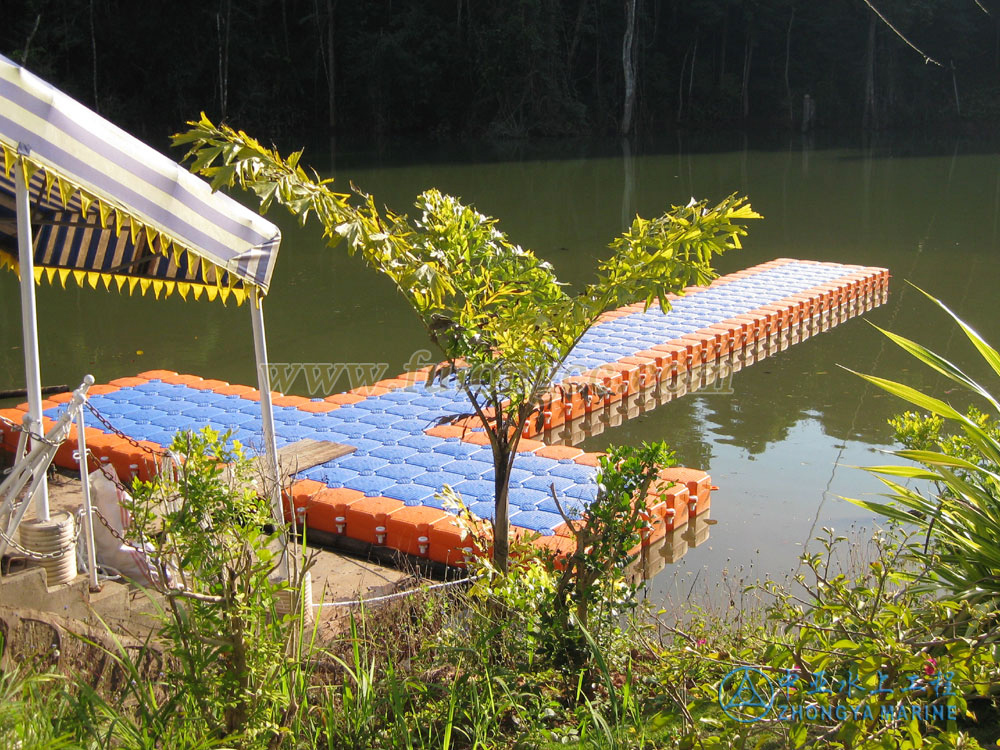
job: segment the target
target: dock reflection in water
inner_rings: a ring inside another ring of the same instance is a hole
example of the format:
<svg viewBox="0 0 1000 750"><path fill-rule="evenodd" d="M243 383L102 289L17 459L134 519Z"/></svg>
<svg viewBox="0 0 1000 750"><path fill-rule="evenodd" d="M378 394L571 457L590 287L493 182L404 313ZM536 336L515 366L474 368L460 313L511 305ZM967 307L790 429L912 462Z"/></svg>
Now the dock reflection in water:
<svg viewBox="0 0 1000 750"><path fill-rule="evenodd" d="M652 579L669 564L677 563L692 548L696 548L708 540L711 526L717 523L711 519L711 510L705 510L685 523L671 529L660 527L642 547L639 555L629 571L629 579L634 583Z"/></svg>

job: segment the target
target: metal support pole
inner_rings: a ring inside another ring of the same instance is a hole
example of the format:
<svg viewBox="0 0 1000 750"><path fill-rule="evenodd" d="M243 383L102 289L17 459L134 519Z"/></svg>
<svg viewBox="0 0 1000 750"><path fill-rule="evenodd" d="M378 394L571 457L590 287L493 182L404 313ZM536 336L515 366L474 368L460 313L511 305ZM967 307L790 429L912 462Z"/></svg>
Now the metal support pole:
<svg viewBox="0 0 1000 750"><path fill-rule="evenodd" d="M19 257L23 344L27 394L33 434L42 434L41 386L38 345L32 234L30 218L30 204L27 184L22 165L19 160L14 166L16 194L16 217ZM43 522L49 521L49 504L47 476L43 476L36 498L36 517Z"/></svg>
<svg viewBox="0 0 1000 750"><path fill-rule="evenodd" d="M89 482L89 465L86 441L84 412L85 408L85 400L77 405L77 420L78 450L80 458L80 471L84 511L84 531L86 540L88 575L90 591L97 592L101 590L98 580L93 522L93 512ZM88 374L84 380L88 387L93 384L94 378Z"/></svg>
<svg viewBox="0 0 1000 750"><path fill-rule="evenodd" d="M282 506L282 490L280 479L274 426L267 352L262 306L263 296L258 288L252 288L250 296L250 308L252 320L257 374L262 420L262 435L266 460L264 464L268 475L265 479L265 486L271 494L272 512L278 525L284 527L284 514ZM284 580L289 580L289 563L287 551L287 535L283 532L280 537L281 559L278 569Z"/></svg>

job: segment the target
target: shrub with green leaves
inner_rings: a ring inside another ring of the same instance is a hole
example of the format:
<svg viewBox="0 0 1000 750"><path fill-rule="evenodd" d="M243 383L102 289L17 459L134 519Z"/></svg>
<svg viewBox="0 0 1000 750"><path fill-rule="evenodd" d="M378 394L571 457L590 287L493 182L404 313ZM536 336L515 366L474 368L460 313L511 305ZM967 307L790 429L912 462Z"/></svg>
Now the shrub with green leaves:
<svg viewBox="0 0 1000 750"><path fill-rule="evenodd" d="M167 673L161 686L164 698L158 698L159 691L145 690L135 696L143 722L156 726L180 721L210 737L227 737L244 747L266 746L284 731L296 705L303 703L302 664L296 661L301 644L300 612L282 617L275 610L276 596L292 584L273 578L281 549L275 545L281 530L272 531L274 520L268 500L255 489L253 471L240 443L207 427L199 432L178 432L170 449L183 458L171 472L162 473L151 482L135 484L132 533L152 550L163 580L168 569L174 573L174 586L163 593L166 600L157 637L165 643Z"/></svg>
<svg viewBox="0 0 1000 750"><path fill-rule="evenodd" d="M942 588L955 597L975 600L1000 597L1000 461L1000 430L997 423L1000 403L990 390L951 362L914 341L884 330L885 335L916 359L985 403L988 413L975 408L962 413L944 401L903 384L871 375L861 375L868 381L930 414L926 418L910 412L896 419L893 426L906 447L892 453L910 464L868 467L889 489L888 502L861 500L850 501L898 522L915 526L922 531L928 543L913 551L926 567L926 585ZM927 295L963 332L990 372L1000 377L1000 353L941 302ZM913 487L902 483L900 479L929 483ZM952 430L950 436L943 433L946 427ZM920 491L923 486L933 491Z"/></svg>

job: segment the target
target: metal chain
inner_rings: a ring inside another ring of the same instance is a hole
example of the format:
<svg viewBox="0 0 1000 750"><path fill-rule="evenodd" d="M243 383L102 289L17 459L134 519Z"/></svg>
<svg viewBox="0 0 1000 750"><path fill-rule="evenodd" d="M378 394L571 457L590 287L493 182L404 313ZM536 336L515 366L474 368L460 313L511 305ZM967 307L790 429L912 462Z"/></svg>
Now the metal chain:
<svg viewBox="0 0 1000 750"><path fill-rule="evenodd" d="M88 400L84 402L85 406L91 413L105 428L124 440L134 447L151 454L162 458L169 456L169 452L156 450L141 444L135 439L126 434L116 427L103 416Z"/></svg>
<svg viewBox="0 0 1000 750"><path fill-rule="evenodd" d="M62 556L69 550L76 546L82 527L81 523L75 530L72 540L58 550L48 553L41 553L30 550L19 543L0 529L0 537L6 542L8 546L27 558L38 561L42 561L56 558Z"/></svg>
<svg viewBox="0 0 1000 750"><path fill-rule="evenodd" d="M63 441L53 441L46 438L45 436L37 434L0 415L0 423L9 426L9 428L17 432L21 432L25 433L33 440L54 447L59 447Z"/></svg>

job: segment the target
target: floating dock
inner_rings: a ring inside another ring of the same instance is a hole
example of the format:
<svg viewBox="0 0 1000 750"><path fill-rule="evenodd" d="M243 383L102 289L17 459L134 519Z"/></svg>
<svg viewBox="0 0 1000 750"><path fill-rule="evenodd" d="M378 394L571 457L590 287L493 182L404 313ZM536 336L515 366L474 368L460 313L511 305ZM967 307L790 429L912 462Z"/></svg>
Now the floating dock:
<svg viewBox="0 0 1000 750"><path fill-rule="evenodd" d="M639 304L606 313L578 343L525 429L510 481L510 520L515 533L538 532L538 544L557 550L570 550L573 538L551 496L553 486L567 512L579 515L596 496L597 455L572 447L583 439L713 382L883 303L887 299L889 274L886 269L781 259L720 278L708 287L694 287L672 300L669 314ZM305 441L345 445L336 458L298 471L288 493L288 513L317 536L343 537L452 565L462 565L472 550L437 494L448 483L479 517L492 518L494 493L492 455L482 424L465 416L470 406L461 390L426 382L431 367L350 391L320 399L274 394L274 418L278 447L286 452ZM147 478L155 468L154 452L168 445L177 431L210 425L253 447L261 433L259 394L254 388L157 369L90 388L90 403L121 435L98 426L88 428L87 445L96 456L110 460L120 476ZM662 546L664 559L673 556L690 518L705 517L713 487L705 471L677 467L665 470L646 500L652 531L643 544ZM77 470L75 433L55 456L57 465ZM56 419L69 393L42 402L46 419ZM9 430L1 436L8 451L15 448L18 434ZM26 405L0 413L18 424ZM689 535L693 544L703 533Z"/></svg>

